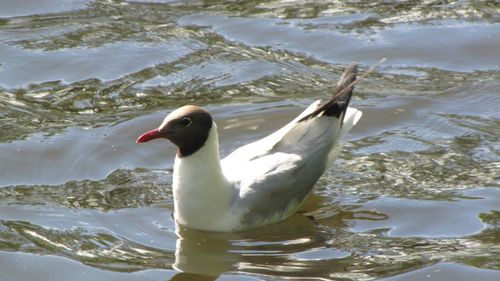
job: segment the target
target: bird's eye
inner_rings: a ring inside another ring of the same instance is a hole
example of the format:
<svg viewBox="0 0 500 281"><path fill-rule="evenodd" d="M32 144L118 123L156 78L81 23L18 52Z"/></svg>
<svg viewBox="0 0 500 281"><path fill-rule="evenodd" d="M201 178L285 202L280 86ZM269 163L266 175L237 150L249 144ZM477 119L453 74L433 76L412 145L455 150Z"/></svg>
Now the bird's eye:
<svg viewBox="0 0 500 281"><path fill-rule="evenodd" d="M186 126L187 127L191 125L192 121L190 118L186 117L182 117L180 121L182 125Z"/></svg>

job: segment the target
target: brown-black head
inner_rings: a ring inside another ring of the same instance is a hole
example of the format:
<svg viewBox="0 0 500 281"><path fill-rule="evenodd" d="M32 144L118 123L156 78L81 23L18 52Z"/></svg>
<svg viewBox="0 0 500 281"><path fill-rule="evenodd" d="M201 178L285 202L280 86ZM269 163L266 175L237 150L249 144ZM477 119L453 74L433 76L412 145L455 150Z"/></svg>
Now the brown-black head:
<svg viewBox="0 0 500 281"><path fill-rule="evenodd" d="M169 140L177 146L178 150L178 157L185 157L197 152L205 143L213 126L213 121L209 112L205 109L201 107L192 105L187 105L179 108L167 115L160 127L143 134L137 139L136 143L142 143L159 138L164 138Z"/></svg>

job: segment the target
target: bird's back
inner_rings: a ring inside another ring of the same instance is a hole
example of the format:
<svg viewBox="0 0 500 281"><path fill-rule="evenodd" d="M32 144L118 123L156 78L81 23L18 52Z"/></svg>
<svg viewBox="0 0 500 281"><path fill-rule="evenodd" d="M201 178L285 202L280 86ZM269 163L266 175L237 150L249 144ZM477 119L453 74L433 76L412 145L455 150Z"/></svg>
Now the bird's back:
<svg viewBox="0 0 500 281"><path fill-rule="evenodd" d="M340 147L340 139L361 118L361 112L353 108L347 108L352 92L356 71L356 66L352 65L347 68L337 86L336 95L331 99L323 103L315 102L294 120L273 134L255 142L242 147L226 157L222 162L223 171L229 180L234 184L238 195L234 203L234 211L243 218L242 225L251 225L258 226L281 220L293 214L307 198L318 179L332 162Z"/></svg>

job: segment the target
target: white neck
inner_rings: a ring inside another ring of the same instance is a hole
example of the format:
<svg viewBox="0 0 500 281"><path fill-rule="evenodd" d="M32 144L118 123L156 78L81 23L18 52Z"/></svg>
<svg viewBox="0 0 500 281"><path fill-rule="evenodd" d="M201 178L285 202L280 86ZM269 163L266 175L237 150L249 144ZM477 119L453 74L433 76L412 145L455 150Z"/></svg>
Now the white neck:
<svg viewBox="0 0 500 281"><path fill-rule="evenodd" d="M204 145L196 152L186 157L176 157L174 166L173 181L173 192L175 208L174 214L176 221L183 225L193 228L200 229L208 229L213 226L215 221L224 216L227 212L233 199L234 193L228 180L224 177L221 166L218 141L217 127L214 122Z"/></svg>

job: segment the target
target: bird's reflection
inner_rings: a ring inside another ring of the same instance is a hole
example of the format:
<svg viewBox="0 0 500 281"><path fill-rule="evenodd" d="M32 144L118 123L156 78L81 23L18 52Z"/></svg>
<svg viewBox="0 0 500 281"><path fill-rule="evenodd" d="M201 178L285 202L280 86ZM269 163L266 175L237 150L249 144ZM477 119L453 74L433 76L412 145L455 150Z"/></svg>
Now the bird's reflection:
<svg viewBox="0 0 500 281"><path fill-rule="evenodd" d="M213 276L197 274L193 273L181 272L171 278L170 281L210 281L215 280L219 277L217 276Z"/></svg>
<svg viewBox="0 0 500 281"><path fill-rule="evenodd" d="M241 232L229 233L207 232L188 229L177 225L176 230L178 237L176 244L175 261L173 268L179 272L170 280L216 280L220 275L235 272L244 272L258 274L280 273L289 274L296 272L318 274L322 273L326 276L336 270L342 271L345 265L341 261L343 257L316 257L320 260L297 258L302 253L316 249L328 249L332 252L343 252L332 248L338 234L335 230L343 231L348 228L359 212L364 212L357 210L346 210L341 207L325 203L322 196L312 195L301 210L301 214L297 214L281 222L252 230ZM318 263L326 263L320 268L326 272L318 272ZM346 251L345 255L351 255Z"/></svg>
<svg viewBox="0 0 500 281"><path fill-rule="evenodd" d="M284 255L288 252L293 252L293 248L302 248L304 243L309 244L322 243L326 237L319 236L313 221L303 215L296 215L283 222L249 231L234 233L222 233L197 231L177 226L178 239L176 247L174 267L179 273L170 280L214 280L224 273L243 271L251 264L255 263L256 258L265 258L269 263L278 262L280 256Z"/></svg>

